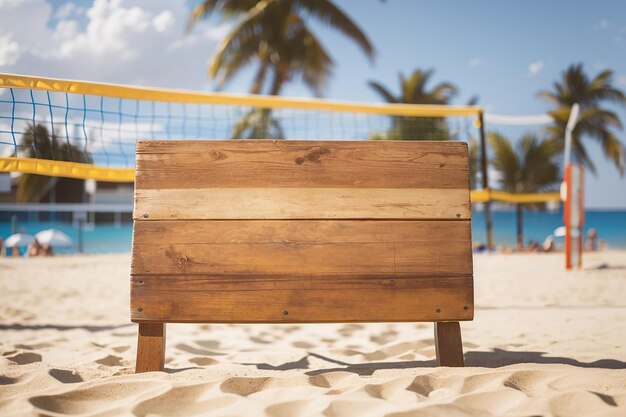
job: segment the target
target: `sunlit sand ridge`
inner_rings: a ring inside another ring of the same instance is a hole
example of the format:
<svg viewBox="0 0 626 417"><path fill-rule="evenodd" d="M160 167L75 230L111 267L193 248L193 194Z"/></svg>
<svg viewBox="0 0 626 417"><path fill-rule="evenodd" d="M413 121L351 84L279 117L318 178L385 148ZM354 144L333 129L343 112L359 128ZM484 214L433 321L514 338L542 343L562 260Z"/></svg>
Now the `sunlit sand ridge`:
<svg viewBox="0 0 626 417"><path fill-rule="evenodd" d="M623 337L626 330L626 252L610 252L587 255L584 270L565 274L561 254L475 256L476 321L462 324L467 368L436 368L432 324L258 325L169 325L165 373L133 374L137 327L128 321L129 255L81 256L40 259L5 259L0 266L0 412L1 416L44 415L118 416L122 415L321 416L505 416L548 415L571 416L622 416L626 414L626 350Z"/></svg>

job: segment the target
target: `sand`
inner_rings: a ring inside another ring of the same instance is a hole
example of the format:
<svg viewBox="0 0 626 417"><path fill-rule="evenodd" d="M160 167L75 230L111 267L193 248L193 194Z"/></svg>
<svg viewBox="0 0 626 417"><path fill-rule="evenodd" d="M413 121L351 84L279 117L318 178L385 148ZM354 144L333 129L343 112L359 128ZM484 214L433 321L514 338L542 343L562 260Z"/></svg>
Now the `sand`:
<svg viewBox="0 0 626 417"><path fill-rule="evenodd" d="M462 324L466 368L436 368L432 323L306 325L168 325L166 371L133 375L137 327L128 320L128 278L130 255L75 256L35 259L0 259L0 416L46 415L115 416L322 416L331 417L354 416L626 416L626 252L614 251L587 255L584 270L565 273L560 254L475 255L476 308L475 321Z"/></svg>

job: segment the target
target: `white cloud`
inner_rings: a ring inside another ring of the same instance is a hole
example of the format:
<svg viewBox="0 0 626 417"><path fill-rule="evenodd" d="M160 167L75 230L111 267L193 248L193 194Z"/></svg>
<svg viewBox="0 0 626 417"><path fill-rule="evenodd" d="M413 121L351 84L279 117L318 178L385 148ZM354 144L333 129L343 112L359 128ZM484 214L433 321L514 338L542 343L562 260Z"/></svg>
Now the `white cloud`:
<svg viewBox="0 0 626 417"><path fill-rule="evenodd" d="M59 20L63 20L66 19L84 14L86 8L82 7L76 6L76 4L70 1L58 7L54 15L54 17Z"/></svg>
<svg viewBox="0 0 626 417"><path fill-rule="evenodd" d="M611 22L607 19L601 19L601 20L597 22L594 26L594 29L597 30L603 30L607 29L611 26Z"/></svg>
<svg viewBox="0 0 626 417"><path fill-rule="evenodd" d="M20 53L18 43L11 40L12 36L10 33L4 36L0 36L0 66L11 66L15 64L19 58Z"/></svg>
<svg viewBox="0 0 626 417"><path fill-rule="evenodd" d="M158 32L162 32L174 25L174 19L173 15L170 10L165 10L153 18L153 24Z"/></svg>
<svg viewBox="0 0 626 417"><path fill-rule="evenodd" d="M617 77L617 85L621 87L626 87L626 76L621 76Z"/></svg>
<svg viewBox="0 0 626 417"><path fill-rule="evenodd" d="M74 20L63 20L59 21L55 28L53 35L53 40L61 43L62 44L67 41L75 38L79 31L78 27L78 23Z"/></svg>
<svg viewBox="0 0 626 417"><path fill-rule="evenodd" d="M528 73L530 76L534 76L538 74L542 71L544 67L544 63L542 60L538 60L529 64L528 69Z"/></svg>
<svg viewBox="0 0 626 417"><path fill-rule="evenodd" d="M21 3L26 3L26 1L24 0L0 0L0 7L15 7L15 6L20 4Z"/></svg>
<svg viewBox="0 0 626 417"><path fill-rule="evenodd" d="M11 66L11 72L35 75L96 81L199 89L205 84L206 61L219 38L228 30L228 26L220 25L211 27L205 22L200 23L193 33L186 36L184 31L189 11L186 0L95 0L87 9L76 6L77 2L68 2L55 9L45 0L0 0L0 72Z"/></svg>
<svg viewBox="0 0 626 417"><path fill-rule="evenodd" d="M473 68L481 66L485 64L485 62L482 58L476 57L477 58L473 58L468 61L468 66L471 68Z"/></svg>

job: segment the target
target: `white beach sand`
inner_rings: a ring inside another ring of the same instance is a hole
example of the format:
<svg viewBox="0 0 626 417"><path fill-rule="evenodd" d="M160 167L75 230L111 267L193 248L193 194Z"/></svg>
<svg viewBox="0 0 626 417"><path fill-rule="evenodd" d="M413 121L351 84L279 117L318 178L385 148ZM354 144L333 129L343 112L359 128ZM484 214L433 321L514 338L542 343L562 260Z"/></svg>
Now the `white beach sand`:
<svg viewBox="0 0 626 417"><path fill-rule="evenodd" d="M46 415L117 416L322 416L331 417L354 416L626 416L626 251L586 254L584 270L565 273L561 254L475 255L476 313L474 322L462 323L466 368L435 368L432 323L317 325L168 325L166 371L134 375L137 326L129 322L129 255L79 256L33 259L0 259L0 416Z"/></svg>

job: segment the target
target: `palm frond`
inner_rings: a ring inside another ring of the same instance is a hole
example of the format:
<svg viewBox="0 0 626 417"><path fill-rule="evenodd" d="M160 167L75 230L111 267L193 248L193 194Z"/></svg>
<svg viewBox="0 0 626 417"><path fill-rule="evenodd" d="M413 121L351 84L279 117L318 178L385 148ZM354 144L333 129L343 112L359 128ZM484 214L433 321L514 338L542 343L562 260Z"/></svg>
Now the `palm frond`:
<svg viewBox="0 0 626 417"><path fill-rule="evenodd" d="M383 85L374 81L368 81L368 85L374 90L389 103L397 103L398 101Z"/></svg>
<svg viewBox="0 0 626 417"><path fill-rule="evenodd" d="M581 107L581 112L573 134L572 150L577 159L595 173L595 167L586 151L583 139L587 138L598 141L602 146L605 157L615 164L621 175L624 175L623 146L613 131L622 129L622 122L620 117L614 112L601 107L602 102L609 102L621 105L626 105L626 95L620 90L612 85L613 72L609 70L602 71L590 79L584 71L582 63L569 66L561 75L561 79L554 83L552 91L541 91L539 95L556 106L550 113L554 121L554 125L545 130L554 142L564 141L567 121L573 104L578 103Z"/></svg>
<svg viewBox="0 0 626 417"><path fill-rule="evenodd" d="M501 175L500 181L505 191L514 192L516 191L517 178L519 170L519 163L515 153L508 139L499 133L493 132L489 132L487 135L487 139L494 153L494 158L490 161L493 166Z"/></svg>
<svg viewBox="0 0 626 417"><path fill-rule="evenodd" d="M375 56L374 48L367 36L355 22L351 19L338 7L332 1L326 0L318 0L314 1L306 0L293 0L296 7L304 9L312 16L316 17L319 21L326 24L342 33L357 44L366 55L373 61Z"/></svg>

